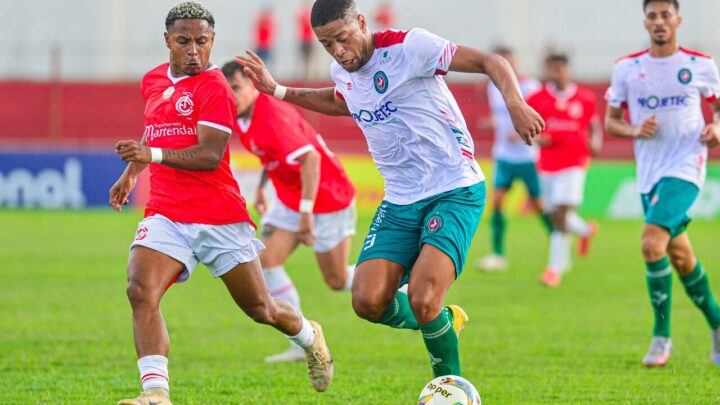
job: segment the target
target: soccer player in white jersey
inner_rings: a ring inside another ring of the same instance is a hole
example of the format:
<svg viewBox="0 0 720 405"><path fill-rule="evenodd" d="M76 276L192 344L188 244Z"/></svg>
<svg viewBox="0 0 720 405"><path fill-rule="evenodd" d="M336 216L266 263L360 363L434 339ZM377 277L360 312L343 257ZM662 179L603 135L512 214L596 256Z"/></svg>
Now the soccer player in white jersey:
<svg viewBox="0 0 720 405"><path fill-rule="evenodd" d="M495 162L495 174L491 225L492 253L481 259L477 264L480 269L486 271L502 271L507 269L508 263L505 254L505 245L504 241L506 221L503 209L506 195L516 180L520 180L524 183L534 210L541 218L548 232L552 232L552 226L549 216L544 215L540 195L540 182L536 164L538 157L538 151L536 146L528 147L515 131L511 117L501 93L495 85L489 83L487 87L488 98L492 116L492 121L494 128L494 143L492 151L492 155ZM494 52L505 58L510 64L517 77L521 91L525 99L541 87L540 82L533 78L519 74L516 59L511 49L506 47L497 47Z"/></svg>
<svg viewBox="0 0 720 405"><path fill-rule="evenodd" d="M446 293L463 268L467 252L485 205L485 179L474 157L473 142L461 113L442 76L450 70L488 74L503 94L518 134L529 144L544 127L544 121L524 101L511 68L502 57L457 45L421 29L406 31L388 31L372 34L353 0L317 0L312 8L311 23L319 40L334 60L331 74L336 86L322 89L289 89L276 83L260 58L251 53L238 59L258 90L308 109L331 115L351 116L364 132L371 154L385 181L385 198L378 209L360 255L352 288L352 305L358 315L367 320L397 328L421 330L435 375L461 374L458 335L468 316L458 306L442 307ZM408 295L398 291L398 286L408 284Z"/></svg>
<svg viewBox="0 0 720 405"><path fill-rule="evenodd" d="M676 270L687 294L705 316L710 327L713 341L712 362L720 366L720 309L711 291L707 275L694 254L686 229L690 219L687 214L704 183L706 175L707 147L714 148L720 144L720 81L716 64L711 57L678 46L676 32L682 21L677 0L644 0L645 27L650 36L651 44L649 49L619 59L615 64L611 85L606 96L608 103L606 129L612 135L633 139L637 164L637 182L645 213L645 222L642 233L642 253L647 267L647 285L655 319L653 334L649 350L643 360L645 366L663 366L671 354L670 319L672 292L672 267ZM714 114L714 121L706 125L701 108L702 98L711 103ZM629 110L630 122L624 120L624 108Z"/></svg>

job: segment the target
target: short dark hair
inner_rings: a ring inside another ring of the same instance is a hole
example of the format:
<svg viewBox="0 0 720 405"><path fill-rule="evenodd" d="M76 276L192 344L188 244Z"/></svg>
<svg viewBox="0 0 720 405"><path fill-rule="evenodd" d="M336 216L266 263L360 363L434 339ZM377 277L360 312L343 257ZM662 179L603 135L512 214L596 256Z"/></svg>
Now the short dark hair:
<svg viewBox="0 0 720 405"><path fill-rule="evenodd" d="M553 53L548 54L545 59L545 63L547 67L548 66L555 63L561 63L567 65L569 65L570 61L570 59L568 55L564 53L557 52L553 52Z"/></svg>
<svg viewBox="0 0 720 405"><path fill-rule="evenodd" d="M226 63L222 66L222 72L226 79L232 78L237 71L244 77L246 77L243 66L237 62L233 60Z"/></svg>
<svg viewBox="0 0 720 405"><path fill-rule="evenodd" d="M657 2L663 2L668 3L674 6L676 10L679 10L680 6L678 0L644 0L643 3L643 11L645 10L650 3Z"/></svg>
<svg viewBox="0 0 720 405"><path fill-rule="evenodd" d="M211 28L214 28L215 20L212 14L200 3L192 1L187 1L176 4L169 12L165 20L166 31L169 31L173 25L175 21L185 19L201 19L206 20Z"/></svg>
<svg viewBox="0 0 720 405"><path fill-rule="evenodd" d="M322 26L339 19L343 19L350 15L354 11L358 9L354 0L317 0L313 5L311 13L311 27L317 27Z"/></svg>

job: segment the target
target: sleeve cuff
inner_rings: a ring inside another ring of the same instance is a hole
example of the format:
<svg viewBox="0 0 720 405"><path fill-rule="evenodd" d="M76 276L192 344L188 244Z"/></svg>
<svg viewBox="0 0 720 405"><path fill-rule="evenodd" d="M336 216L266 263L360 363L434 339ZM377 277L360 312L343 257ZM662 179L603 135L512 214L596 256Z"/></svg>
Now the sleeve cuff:
<svg viewBox="0 0 720 405"><path fill-rule="evenodd" d="M286 163L291 164L291 165L298 164L297 158L311 151L311 150L315 150L315 148L312 144L308 144L292 152L286 156Z"/></svg>
<svg viewBox="0 0 720 405"><path fill-rule="evenodd" d="M198 121L198 125L202 125L210 127L216 129L220 130L229 134L232 134L232 129L225 126L207 121Z"/></svg>

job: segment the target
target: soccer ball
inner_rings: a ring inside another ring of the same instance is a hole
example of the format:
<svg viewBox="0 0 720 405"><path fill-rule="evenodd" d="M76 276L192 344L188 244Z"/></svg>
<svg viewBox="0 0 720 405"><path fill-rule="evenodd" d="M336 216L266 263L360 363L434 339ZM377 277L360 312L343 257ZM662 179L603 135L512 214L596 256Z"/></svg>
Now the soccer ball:
<svg viewBox="0 0 720 405"><path fill-rule="evenodd" d="M448 375L438 377L427 383L420 395L418 401L418 405L481 405L480 395L474 386L467 380L461 377L452 375Z"/></svg>

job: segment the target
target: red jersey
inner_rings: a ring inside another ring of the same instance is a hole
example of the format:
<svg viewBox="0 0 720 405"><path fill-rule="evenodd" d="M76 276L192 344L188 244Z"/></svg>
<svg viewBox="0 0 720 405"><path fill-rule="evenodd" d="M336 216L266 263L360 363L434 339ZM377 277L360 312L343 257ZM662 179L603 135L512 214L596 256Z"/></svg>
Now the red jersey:
<svg viewBox="0 0 720 405"><path fill-rule="evenodd" d="M141 86L145 104L144 116L145 128L144 135L148 146L175 149L184 149L198 144L197 129L199 124L212 127L231 134L236 110L235 98L221 71L215 66L195 76L171 77L169 62L150 71L143 77ZM232 175L229 164L229 151L227 147L221 162L215 170L199 171L182 170L155 163L150 163L150 197L145 210L145 217L160 213L175 222L219 225L251 221L237 183Z"/></svg>
<svg viewBox="0 0 720 405"><path fill-rule="evenodd" d="M592 122L597 119L597 104L594 93L588 89L572 84L565 91L560 92L550 85L546 84L528 99L528 104L536 110L545 121L546 129L543 134L549 138L549 144L540 148L539 170L543 172L554 172L573 167L587 167L590 160L589 140Z"/></svg>
<svg viewBox="0 0 720 405"><path fill-rule="evenodd" d="M286 103L264 94L259 94L254 105L251 119L247 123L238 118L238 129L241 142L247 150L260 158L262 164L274 186L279 200L290 209L298 211L302 194L301 175L301 165L297 158L311 150L316 150L321 156L319 187L313 212L319 214L338 211L349 206L354 198L355 190L340 162L327 147L322 138L299 113L295 108Z"/></svg>
<svg viewBox="0 0 720 405"><path fill-rule="evenodd" d="M298 37L302 43L313 43L316 39L311 23L311 14L312 6L304 6L297 12L298 32Z"/></svg>
<svg viewBox="0 0 720 405"><path fill-rule="evenodd" d="M255 44L257 49L264 50L268 50L273 46L275 38L275 22L273 14L270 12L262 12L258 17L255 24Z"/></svg>

